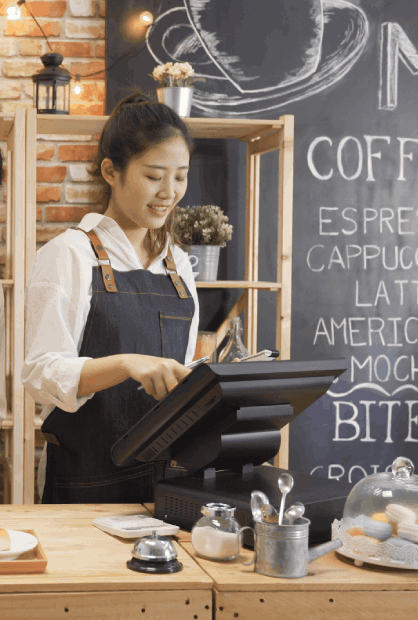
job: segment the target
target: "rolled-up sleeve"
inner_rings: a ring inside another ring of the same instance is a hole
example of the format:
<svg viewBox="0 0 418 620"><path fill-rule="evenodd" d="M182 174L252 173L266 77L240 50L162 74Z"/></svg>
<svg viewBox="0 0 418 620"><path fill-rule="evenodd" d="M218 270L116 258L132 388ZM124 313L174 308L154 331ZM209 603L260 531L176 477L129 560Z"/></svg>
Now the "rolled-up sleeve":
<svg viewBox="0 0 418 620"><path fill-rule="evenodd" d="M89 357L79 357L71 327L74 323L74 308L68 295L62 287L52 282L35 282L26 288L26 354L21 377L23 385L37 402L51 404L69 412L77 411L93 394L78 398L77 395L82 367Z"/></svg>

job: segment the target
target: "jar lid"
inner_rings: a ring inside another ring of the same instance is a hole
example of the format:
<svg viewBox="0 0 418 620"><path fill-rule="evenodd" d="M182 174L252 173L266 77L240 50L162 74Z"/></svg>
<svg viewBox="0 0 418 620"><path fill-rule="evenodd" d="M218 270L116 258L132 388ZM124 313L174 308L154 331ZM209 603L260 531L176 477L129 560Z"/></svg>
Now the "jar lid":
<svg viewBox="0 0 418 620"><path fill-rule="evenodd" d="M201 512L206 516L213 516L223 518L233 518L236 508L223 503L209 503L201 507Z"/></svg>
<svg viewBox="0 0 418 620"><path fill-rule="evenodd" d="M155 530L152 535L145 536L138 539L135 544L132 554L134 557L140 560L153 561L168 562L176 558L177 554L173 544L169 538L165 536L159 536Z"/></svg>

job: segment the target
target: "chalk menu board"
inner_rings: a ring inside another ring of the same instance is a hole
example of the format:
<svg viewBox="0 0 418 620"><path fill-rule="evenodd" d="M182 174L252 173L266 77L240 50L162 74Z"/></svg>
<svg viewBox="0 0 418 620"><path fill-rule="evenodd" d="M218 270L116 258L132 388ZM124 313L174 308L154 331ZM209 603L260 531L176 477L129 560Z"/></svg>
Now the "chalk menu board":
<svg viewBox="0 0 418 620"><path fill-rule="evenodd" d="M157 21L139 62L134 53L109 72L108 107L109 112L124 94L123 87L139 85L151 92L156 84L148 77L157 62L189 61L207 81L196 84L192 116L277 119L283 114L295 115L294 226L293 248L292 359L346 358L347 370L326 395L292 423L290 430L290 469L351 482L388 467L396 456L408 456L418 466L418 173L418 13L412 0L337 1L305 0L246 0L244 12L240 0L179 1L147 4L151 10L157 10ZM277 192L269 166L262 168L262 249L273 245ZM230 143L224 158L230 218L240 224L235 167L243 158L242 148ZM125 47L116 27L124 9L108 0L108 67ZM266 347L275 312L268 303L259 306L261 316L259 344ZM267 264L263 279L274 278L274 256ZM226 276L235 278L237 269L229 265Z"/></svg>

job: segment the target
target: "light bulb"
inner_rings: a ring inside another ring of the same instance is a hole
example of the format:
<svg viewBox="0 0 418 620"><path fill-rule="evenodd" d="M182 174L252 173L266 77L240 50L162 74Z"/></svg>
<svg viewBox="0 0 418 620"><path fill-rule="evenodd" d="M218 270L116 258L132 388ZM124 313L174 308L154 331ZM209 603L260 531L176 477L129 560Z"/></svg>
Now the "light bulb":
<svg viewBox="0 0 418 620"><path fill-rule="evenodd" d="M21 18L21 10L19 6L11 6L7 8L7 19L10 20L16 20Z"/></svg>
<svg viewBox="0 0 418 620"><path fill-rule="evenodd" d="M154 20L154 18L151 12L147 11L143 11L139 16L139 19L143 24L148 25L152 24Z"/></svg>
<svg viewBox="0 0 418 620"><path fill-rule="evenodd" d="M81 93L82 89L80 84L76 83L76 84L73 89L73 92L77 95Z"/></svg>

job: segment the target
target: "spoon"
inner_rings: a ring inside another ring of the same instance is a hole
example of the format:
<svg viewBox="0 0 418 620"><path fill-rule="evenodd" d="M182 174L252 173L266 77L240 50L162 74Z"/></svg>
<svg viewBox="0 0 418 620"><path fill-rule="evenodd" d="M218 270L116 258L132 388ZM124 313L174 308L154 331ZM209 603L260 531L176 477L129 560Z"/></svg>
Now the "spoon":
<svg viewBox="0 0 418 620"><path fill-rule="evenodd" d="M270 504L263 504L261 507L261 512L263 522L277 524L278 522L278 514L274 507Z"/></svg>
<svg viewBox="0 0 418 620"><path fill-rule="evenodd" d="M262 518L261 507L264 505L269 505L269 500L267 496L263 492L256 490L251 493L251 510L254 521L262 522Z"/></svg>
<svg viewBox="0 0 418 620"><path fill-rule="evenodd" d="M288 520L290 525L293 525L295 520L303 516L305 509L304 505L300 502L296 502L286 510L284 516Z"/></svg>
<svg viewBox="0 0 418 620"><path fill-rule="evenodd" d="M294 483L293 477L289 474L286 473L279 476L278 485L282 495L280 506L279 518L278 519L278 524L282 526L284 508L285 504L285 499L288 493L292 490Z"/></svg>

